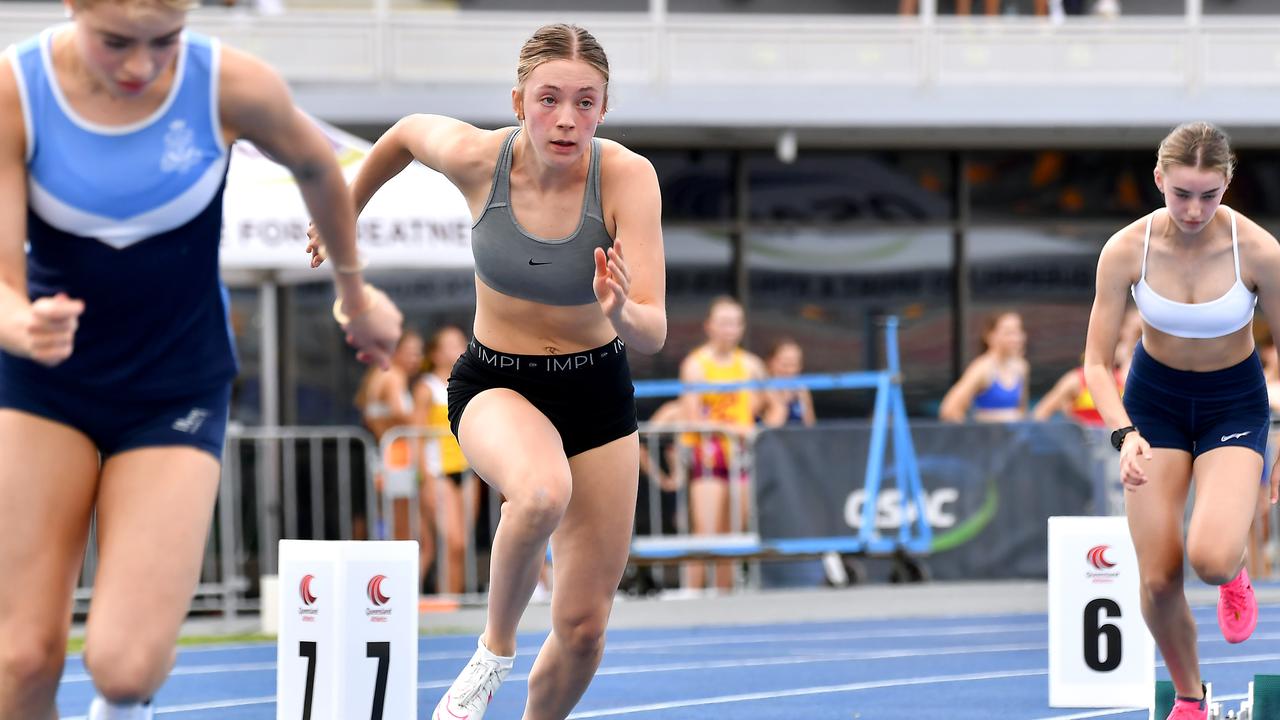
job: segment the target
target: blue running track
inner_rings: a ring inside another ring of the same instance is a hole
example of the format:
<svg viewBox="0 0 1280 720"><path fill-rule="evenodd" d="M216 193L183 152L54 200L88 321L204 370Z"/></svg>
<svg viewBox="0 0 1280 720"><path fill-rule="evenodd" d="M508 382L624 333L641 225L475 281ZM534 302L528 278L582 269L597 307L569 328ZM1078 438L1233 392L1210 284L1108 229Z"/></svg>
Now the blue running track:
<svg viewBox="0 0 1280 720"><path fill-rule="evenodd" d="M606 654L596 679L570 718L653 718L663 720L908 720L962 720L1072 718L1146 719L1146 711L1050 709L1047 704L1047 628L1044 614L610 631ZM182 649L176 669L156 698L159 717L187 720L275 720L275 644ZM1258 630L1247 643L1231 647L1220 636L1212 607L1196 608L1204 676L1215 684L1215 696L1235 708L1253 674L1280 668L1280 606L1263 606ZM475 636L434 636L421 639L419 715L424 718L475 648ZM527 675L543 635L520 635L521 647L514 671L492 703L486 720L519 720L525 699ZM80 656L69 657L58 698L63 719L82 720L93 691Z"/></svg>

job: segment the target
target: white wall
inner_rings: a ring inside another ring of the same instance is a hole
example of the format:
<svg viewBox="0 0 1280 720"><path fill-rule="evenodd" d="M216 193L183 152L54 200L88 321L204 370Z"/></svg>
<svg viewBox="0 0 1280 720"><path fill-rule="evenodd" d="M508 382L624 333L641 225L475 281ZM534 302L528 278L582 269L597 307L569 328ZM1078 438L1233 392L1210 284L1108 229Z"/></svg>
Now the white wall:
<svg viewBox="0 0 1280 720"><path fill-rule="evenodd" d="M1034 18L941 18L930 27L911 19L839 16L671 15L657 24L645 13L606 13L572 18L598 35L612 59L612 127L876 129L881 128L1093 128L1164 127L1193 118L1207 118L1232 126L1272 126L1280 114L1280 16L1209 17L1193 25L1178 17L1077 18L1059 27ZM344 123L385 123L412 112L441 112L491 126L512 121L509 97L519 43L551 15L505 13L393 12L380 21L374 12L295 12L264 18L206 8L192 15L192 25L266 58L286 74L301 105L327 120ZM0 4L0 44L14 41L62 17L56 5Z"/></svg>

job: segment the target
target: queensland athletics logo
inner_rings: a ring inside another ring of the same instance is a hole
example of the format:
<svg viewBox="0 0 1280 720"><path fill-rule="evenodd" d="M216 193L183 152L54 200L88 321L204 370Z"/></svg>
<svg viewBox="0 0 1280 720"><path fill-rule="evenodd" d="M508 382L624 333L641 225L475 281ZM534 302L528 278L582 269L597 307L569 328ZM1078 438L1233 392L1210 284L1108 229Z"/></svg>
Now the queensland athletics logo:
<svg viewBox="0 0 1280 720"><path fill-rule="evenodd" d="M1118 576L1120 572L1112 570L1118 564L1108 559L1107 554L1112 548L1108 545L1102 544L1091 547L1086 554L1086 560L1091 569L1086 571L1086 575L1093 583L1112 583Z"/></svg>
<svg viewBox="0 0 1280 720"><path fill-rule="evenodd" d="M368 597L373 604L380 607L386 604L391 598L382 592L382 582L387 579L385 575L379 574L370 579L366 588Z"/></svg>
<svg viewBox="0 0 1280 720"><path fill-rule="evenodd" d="M315 579L315 575L307 574L301 578L299 585L299 593L304 607L297 608L303 622L313 622L319 611L318 608L313 607L317 601L318 598L312 589L312 584Z"/></svg>
<svg viewBox="0 0 1280 720"><path fill-rule="evenodd" d="M366 615L371 622L387 622L393 608L385 607L391 598L383 591L382 584L388 579L386 575L379 574L373 576L366 585L366 594L373 607L366 608Z"/></svg>
<svg viewBox="0 0 1280 720"><path fill-rule="evenodd" d="M299 590L303 603L308 606L314 605L317 599L317 597L312 590L311 585L315 578L314 575L307 574L303 576L300 582Z"/></svg>
<svg viewBox="0 0 1280 720"><path fill-rule="evenodd" d="M1115 563L1108 560L1105 555L1110 548L1108 545L1098 545L1093 547L1088 551L1087 556L1088 561L1096 570L1108 570L1115 567Z"/></svg>

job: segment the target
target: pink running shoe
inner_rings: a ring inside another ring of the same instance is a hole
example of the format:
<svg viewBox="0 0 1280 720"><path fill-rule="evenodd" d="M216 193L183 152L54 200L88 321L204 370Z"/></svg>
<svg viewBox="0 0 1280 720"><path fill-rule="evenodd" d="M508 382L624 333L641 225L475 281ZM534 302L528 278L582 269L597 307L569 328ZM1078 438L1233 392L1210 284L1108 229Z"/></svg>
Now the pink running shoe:
<svg viewBox="0 0 1280 720"><path fill-rule="evenodd" d="M1195 700L1178 697L1180 698L1176 698L1172 710L1165 720L1207 720L1207 705L1204 699Z"/></svg>
<svg viewBox="0 0 1280 720"><path fill-rule="evenodd" d="M1217 608L1219 625L1226 640L1231 643L1240 643L1250 637L1258 622L1258 607L1252 586L1246 570L1242 568L1237 577L1219 588L1220 594Z"/></svg>

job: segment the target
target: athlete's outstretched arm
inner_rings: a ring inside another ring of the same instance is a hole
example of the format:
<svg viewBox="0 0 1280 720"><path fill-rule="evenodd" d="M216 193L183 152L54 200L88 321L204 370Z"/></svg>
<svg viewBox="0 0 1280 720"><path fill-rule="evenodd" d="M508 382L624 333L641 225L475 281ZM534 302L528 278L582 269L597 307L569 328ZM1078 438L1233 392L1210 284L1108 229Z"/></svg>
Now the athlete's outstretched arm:
<svg viewBox="0 0 1280 720"><path fill-rule="evenodd" d="M414 160L445 175L454 185L464 190L477 179L474 175L476 163L471 161L484 156L473 152L480 138L489 132L450 117L426 114L414 114L402 118L378 139L350 185L357 215L381 187ZM487 175L478 179L488 181Z"/></svg>
<svg viewBox="0 0 1280 720"><path fill-rule="evenodd" d="M83 312L83 303L61 294L29 302L26 278L26 255L25 251L27 206L26 131L12 56L0 54L0 346L9 352L50 366L58 364L70 356L79 315Z"/></svg>
<svg viewBox="0 0 1280 720"><path fill-rule="evenodd" d="M488 175L481 172L486 158L492 163L494 153L488 153L480 139L489 133L464 122L441 115L415 114L404 117L387 130L375 143L351 183L351 193L357 216L383 185L401 172L414 159L443 174L457 187L465 193L472 183L489 181ZM309 232L310 242L307 250L313 254L313 266L318 266L327 256L327 239L320 228L313 227ZM491 163L486 169L491 173Z"/></svg>
<svg viewBox="0 0 1280 720"><path fill-rule="evenodd" d="M619 336L628 347L644 354L656 354L664 345L667 332L667 319L665 309L665 260L661 223L661 197L656 173L647 159L619 146L606 181L602 179L602 192L618 199L615 212L616 230L614 245L607 251L595 249L596 271L594 288L597 299Z"/></svg>
<svg viewBox="0 0 1280 720"><path fill-rule="evenodd" d="M1098 262L1095 297L1089 320L1084 361L1085 381L1105 425L1113 429L1133 425L1122 403L1114 376L1115 351L1126 311L1129 288L1135 280L1134 269L1141 265L1137 253L1142 247L1132 241L1127 228L1113 236L1102 249ZM1125 437L1120 460L1122 481L1133 487L1146 482L1145 466L1137 458L1151 460L1150 444L1141 436L1141 428Z"/></svg>
<svg viewBox="0 0 1280 720"><path fill-rule="evenodd" d="M366 296L356 245L354 209L341 172L328 141L318 127L293 105L288 89L277 73L264 63L246 54L227 48L222 53L220 100L223 125L237 137L248 139L292 172L315 224L328 242L328 249L335 262L335 279L344 314L351 320L345 326L349 342L358 348L360 358L386 368L400 333L401 317L393 304L379 296Z"/></svg>

